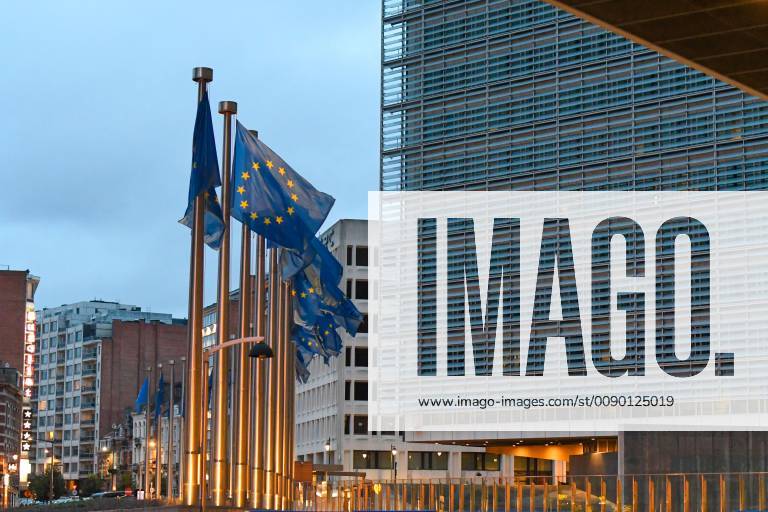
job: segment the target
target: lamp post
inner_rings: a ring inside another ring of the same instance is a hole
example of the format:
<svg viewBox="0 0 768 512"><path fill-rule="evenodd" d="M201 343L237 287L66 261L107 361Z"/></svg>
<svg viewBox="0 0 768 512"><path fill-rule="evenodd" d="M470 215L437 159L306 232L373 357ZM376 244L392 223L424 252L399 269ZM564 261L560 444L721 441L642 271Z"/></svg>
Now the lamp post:
<svg viewBox="0 0 768 512"><path fill-rule="evenodd" d="M325 444L324 449L325 449L326 457L326 464L330 464L330 458L331 442L331 438L329 437Z"/></svg>
<svg viewBox="0 0 768 512"><path fill-rule="evenodd" d="M393 480L396 481L397 479L397 460L396 462L397 451L396 447L393 443L391 446L391 457L393 472Z"/></svg>
<svg viewBox="0 0 768 512"><path fill-rule="evenodd" d="M202 410L203 412L202 445L201 454L203 462L203 470L200 475L201 485L200 507L202 511L206 511L207 499L206 461L207 443L207 417L208 403L207 405L208 391L207 386L210 361L210 357L217 352L231 347L253 343L249 356L258 360L265 360L273 357L273 352L270 346L264 342L264 336L252 336L239 338L208 347L202 353L202 376L203 392L201 398L203 402Z"/></svg>

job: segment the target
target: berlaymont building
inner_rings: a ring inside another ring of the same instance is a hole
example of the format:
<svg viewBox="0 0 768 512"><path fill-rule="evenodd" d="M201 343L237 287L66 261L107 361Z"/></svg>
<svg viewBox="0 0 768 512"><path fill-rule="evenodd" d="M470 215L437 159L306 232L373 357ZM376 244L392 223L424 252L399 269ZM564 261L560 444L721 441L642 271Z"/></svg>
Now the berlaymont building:
<svg viewBox="0 0 768 512"><path fill-rule="evenodd" d="M768 102L695 68L696 57L740 41L742 51L749 41L738 28L755 22L728 9L687 19L680 2L565 1L556 6L542 0L383 0L380 188L385 191L462 190L756 190L768 187ZM760 432L480 432L410 433L405 433L406 442L430 445L475 447L513 459L514 477L570 475L626 475L760 472L768 470L768 435ZM647 39L680 38L673 47L691 58L687 66L627 37L596 24L597 18L624 23L646 6L660 18L637 25ZM751 2L687 2L688 11L732 4L747 4ZM714 71L738 71L738 55L730 66L711 59ZM596 8L591 16L576 16L558 7ZM761 76L745 70L744 79ZM697 30L710 39L694 39ZM676 7L681 13L679 19L671 15Z"/></svg>

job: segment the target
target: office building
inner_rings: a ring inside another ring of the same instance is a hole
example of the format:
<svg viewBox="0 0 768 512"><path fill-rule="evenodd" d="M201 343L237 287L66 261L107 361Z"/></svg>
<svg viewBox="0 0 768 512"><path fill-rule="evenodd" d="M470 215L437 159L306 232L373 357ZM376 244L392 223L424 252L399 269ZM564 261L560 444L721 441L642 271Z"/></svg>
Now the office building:
<svg viewBox="0 0 768 512"><path fill-rule="evenodd" d="M54 464L62 470L65 480L72 489L78 479L97 472L98 441L113 431L113 426L122 423L127 408L131 409L144 378L150 376L150 386L154 390L157 364L180 358L186 353L186 322L173 319L169 314L143 312L140 307L104 301L88 301L39 310L37 314L37 356L33 397L34 431L30 440L33 471L43 472L51 457L44 452L53 445ZM156 371L147 372L148 366Z"/></svg>
<svg viewBox="0 0 768 512"><path fill-rule="evenodd" d="M318 237L343 265L342 287L347 296L353 300L365 319L357 335L353 337L340 328L344 348L342 353L326 362L317 356L310 365L310 375L307 383L297 383L296 396L296 454L298 460L311 461L315 470L338 475L356 473L373 480L434 478L459 477L463 475L512 476L512 469L509 460L498 454L486 453L483 446L467 446L452 444L430 445L406 442L402 432L386 431L368 431L368 342L367 338L368 260L367 225L365 220L339 220Z"/></svg>
<svg viewBox="0 0 768 512"><path fill-rule="evenodd" d="M380 188L385 191L412 190L764 190L768 184L768 103L538 0L439 0L433 1L383 0L383 37ZM601 468L609 473L637 474L670 471L766 471L766 459L759 455L768 445L768 438L761 433L738 432L656 433L632 432L480 434L456 433L406 433L410 441L470 444L513 456L516 476L535 475L555 462L569 464L572 474L589 473Z"/></svg>

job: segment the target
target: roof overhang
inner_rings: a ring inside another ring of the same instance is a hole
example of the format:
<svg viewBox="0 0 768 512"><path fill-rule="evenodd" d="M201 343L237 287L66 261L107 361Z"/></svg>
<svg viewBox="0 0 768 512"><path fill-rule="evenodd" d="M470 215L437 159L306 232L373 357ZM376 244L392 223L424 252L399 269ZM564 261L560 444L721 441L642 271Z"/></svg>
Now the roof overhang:
<svg viewBox="0 0 768 512"><path fill-rule="evenodd" d="M683 64L696 69L762 99L768 99L768 0L544 0L552 5L654 50Z"/></svg>

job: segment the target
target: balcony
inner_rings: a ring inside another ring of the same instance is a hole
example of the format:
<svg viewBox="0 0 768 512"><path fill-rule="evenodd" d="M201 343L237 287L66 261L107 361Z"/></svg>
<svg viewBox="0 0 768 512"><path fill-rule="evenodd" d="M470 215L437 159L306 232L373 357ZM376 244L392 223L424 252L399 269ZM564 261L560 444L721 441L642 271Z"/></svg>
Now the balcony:
<svg viewBox="0 0 768 512"><path fill-rule="evenodd" d="M94 409L95 409L96 405L96 401L94 400L83 400L85 401L81 401L81 405L80 406L81 410Z"/></svg>
<svg viewBox="0 0 768 512"><path fill-rule="evenodd" d="M81 416L80 422L80 426L83 427L91 427L95 426L95 419L93 418L82 418Z"/></svg>
<svg viewBox="0 0 768 512"><path fill-rule="evenodd" d="M91 349L87 350L83 350L82 357L83 361L92 360L93 360L97 359L98 353L99 352L95 349Z"/></svg>
<svg viewBox="0 0 768 512"><path fill-rule="evenodd" d="M81 394L88 394L95 393L96 391L96 385L94 384L92 385L83 385L81 388Z"/></svg>
<svg viewBox="0 0 768 512"><path fill-rule="evenodd" d="M97 369L95 365L93 366L84 366L82 369L82 376L95 376L97 372Z"/></svg>

